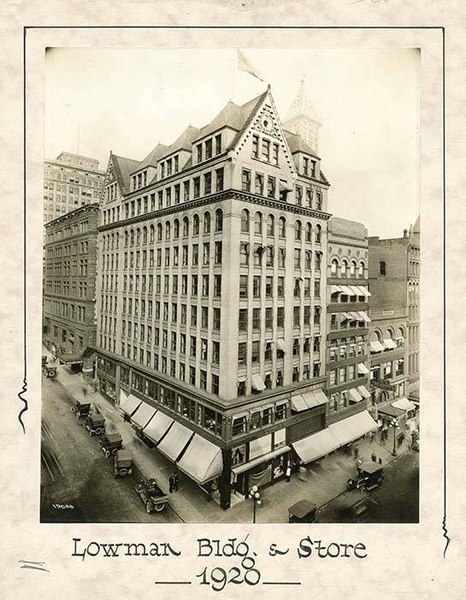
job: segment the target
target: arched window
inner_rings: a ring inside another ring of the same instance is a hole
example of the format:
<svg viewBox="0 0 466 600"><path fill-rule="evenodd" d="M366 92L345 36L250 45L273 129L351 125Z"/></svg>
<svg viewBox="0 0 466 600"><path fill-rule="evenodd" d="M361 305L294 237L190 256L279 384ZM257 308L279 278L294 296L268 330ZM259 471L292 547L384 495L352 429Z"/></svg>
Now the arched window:
<svg viewBox="0 0 466 600"><path fill-rule="evenodd" d="M249 213L247 210L243 210L241 214L241 232L249 232L250 224L250 220Z"/></svg>
<svg viewBox="0 0 466 600"><path fill-rule="evenodd" d="M295 240L301 240L302 234L302 225L300 221L298 219L295 224Z"/></svg>
<svg viewBox="0 0 466 600"><path fill-rule="evenodd" d="M315 255L315 267L316 271L320 271L321 269L322 257L322 253L320 252L316 252Z"/></svg>
<svg viewBox="0 0 466 600"><path fill-rule="evenodd" d="M221 209L217 209L215 213L215 232L222 232L223 230L223 213Z"/></svg>
<svg viewBox="0 0 466 600"><path fill-rule="evenodd" d="M209 234L211 229L211 218L210 213L206 212L205 214L204 212L204 229L203 227L204 234Z"/></svg>
<svg viewBox="0 0 466 600"><path fill-rule="evenodd" d="M187 237L189 234L189 222L188 217L184 217L183 222L183 237ZM194 215L194 217L195 219L197 215Z"/></svg>
<svg viewBox="0 0 466 600"><path fill-rule="evenodd" d="M386 265L385 261L380 261L379 264L379 273L381 276L385 276L386 274Z"/></svg>
<svg viewBox="0 0 466 600"><path fill-rule="evenodd" d="M279 237L281 238L285 238L286 236L286 220L284 217L280 217L279 220Z"/></svg>
<svg viewBox="0 0 466 600"><path fill-rule="evenodd" d="M151 243L153 243L155 238L155 229L153 224L150 225L150 230L149 239Z"/></svg>
<svg viewBox="0 0 466 600"><path fill-rule="evenodd" d="M157 240L160 241L162 240L162 225L163 224L159 223L157 225Z"/></svg>
<svg viewBox="0 0 466 600"><path fill-rule="evenodd" d="M338 261L337 259L333 259L331 263L331 274L333 275L337 275L338 271Z"/></svg>
<svg viewBox="0 0 466 600"><path fill-rule="evenodd" d="M130 232L130 246L134 246L134 230L131 229Z"/></svg>
<svg viewBox="0 0 466 600"><path fill-rule="evenodd" d="M125 231L124 234L124 246L127 247L128 247L129 236L128 231Z"/></svg>
<svg viewBox="0 0 466 600"><path fill-rule="evenodd" d="M363 262L360 262L358 272L358 276L360 277L364 277L364 272L365 266Z"/></svg>
<svg viewBox="0 0 466 600"><path fill-rule="evenodd" d="M316 244L320 244L321 242L322 231L322 227L319 225L317 225L316 228L316 233L315 242Z"/></svg>
<svg viewBox="0 0 466 600"><path fill-rule="evenodd" d="M348 274L348 268L347 270L348 264L346 260L342 260L341 269L341 275L342 277L346 277Z"/></svg>
<svg viewBox="0 0 466 600"><path fill-rule="evenodd" d="M165 225L165 239L168 240L170 239L170 234L171 226L169 221L167 221Z"/></svg>
<svg viewBox="0 0 466 600"><path fill-rule="evenodd" d="M178 239L179 238L180 228L179 220L177 219L175 219L173 229L173 235L174 239Z"/></svg>
<svg viewBox="0 0 466 600"><path fill-rule="evenodd" d="M351 277L355 277L356 273L356 269L357 265L356 266L356 261L351 261L350 268L350 275Z"/></svg>
<svg viewBox="0 0 466 600"><path fill-rule="evenodd" d="M274 235L274 217L273 215L269 215L267 219L267 235L273 237Z"/></svg>
<svg viewBox="0 0 466 600"><path fill-rule="evenodd" d="M141 242L141 230L138 228L137 227L136 234L136 243L138 246Z"/></svg>
<svg viewBox="0 0 466 600"><path fill-rule="evenodd" d="M143 227L142 234L142 239L143 243L147 243L147 228L145 227Z"/></svg>
<svg viewBox="0 0 466 600"><path fill-rule="evenodd" d="M200 221L199 216L196 214L195 213L193 220L193 235L195 236L199 235ZM185 230L188 231L188 229ZM187 232L186 235L188 235ZM186 221L187 223L187 218Z"/></svg>
<svg viewBox="0 0 466 600"><path fill-rule="evenodd" d="M312 242L312 224L308 222L306 225L306 229L305 240L307 242Z"/></svg>
<svg viewBox="0 0 466 600"><path fill-rule="evenodd" d="M255 233L260 235L261 233L262 235L263 225L263 218L262 213L258 212L257 212L255 216Z"/></svg>

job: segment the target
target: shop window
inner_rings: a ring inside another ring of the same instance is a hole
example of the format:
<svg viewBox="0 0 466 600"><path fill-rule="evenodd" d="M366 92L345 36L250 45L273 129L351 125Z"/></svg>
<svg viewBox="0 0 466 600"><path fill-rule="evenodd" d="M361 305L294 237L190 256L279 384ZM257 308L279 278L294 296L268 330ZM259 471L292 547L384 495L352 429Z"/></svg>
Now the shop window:
<svg viewBox="0 0 466 600"><path fill-rule="evenodd" d="M233 419L232 430L232 435L233 437L246 433L246 427L247 425L246 416L241 416Z"/></svg>

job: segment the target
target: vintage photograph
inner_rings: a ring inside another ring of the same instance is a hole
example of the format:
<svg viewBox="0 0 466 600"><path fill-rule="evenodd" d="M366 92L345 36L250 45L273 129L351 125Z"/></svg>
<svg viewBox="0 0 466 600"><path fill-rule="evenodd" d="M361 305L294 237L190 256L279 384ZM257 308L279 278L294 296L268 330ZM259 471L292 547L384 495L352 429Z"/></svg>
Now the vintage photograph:
<svg viewBox="0 0 466 600"><path fill-rule="evenodd" d="M417 48L336 50L231 48L223 49L115 49L49 47L45 57L45 123L43 224L42 405L40 519L44 523L419 523L420 349L420 52Z"/></svg>

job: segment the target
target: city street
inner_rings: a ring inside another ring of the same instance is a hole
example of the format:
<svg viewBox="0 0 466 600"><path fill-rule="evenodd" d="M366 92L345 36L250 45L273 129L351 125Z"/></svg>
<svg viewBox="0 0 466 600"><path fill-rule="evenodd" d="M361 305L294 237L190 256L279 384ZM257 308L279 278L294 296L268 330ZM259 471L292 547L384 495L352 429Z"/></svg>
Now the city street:
<svg viewBox="0 0 466 600"><path fill-rule="evenodd" d="M180 522L181 520L173 509L169 505L161 512L147 514L144 505L134 490L138 477L137 471L131 476L115 479L113 475L113 458L106 459L98 444L98 437L89 437L87 430L76 420L70 409L73 404L72 397L58 380L53 381L43 377L42 414L41 492L41 522ZM111 422L107 430L111 430Z"/></svg>
<svg viewBox="0 0 466 600"><path fill-rule="evenodd" d="M318 513L317 522L354 522L377 523L417 523L419 519L419 453L408 449L406 452L398 457L386 466L384 470L384 485L369 492L355 491L345 492L325 505ZM365 498L367 510L358 516L350 514L345 515L342 509L350 504Z"/></svg>

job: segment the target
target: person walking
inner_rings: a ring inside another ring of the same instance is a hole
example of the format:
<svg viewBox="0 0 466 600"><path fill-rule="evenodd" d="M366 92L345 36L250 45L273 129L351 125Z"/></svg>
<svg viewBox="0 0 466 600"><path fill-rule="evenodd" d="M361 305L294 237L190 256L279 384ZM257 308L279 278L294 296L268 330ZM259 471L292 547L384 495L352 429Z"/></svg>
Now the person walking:
<svg viewBox="0 0 466 600"><path fill-rule="evenodd" d="M174 490L175 492L179 490L179 477L177 472L175 470L174 476L173 474Z"/></svg>
<svg viewBox="0 0 466 600"><path fill-rule="evenodd" d="M169 480L169 493L172 493L174 490L174 476L172 475L170 475Z"/></svg>
<svg viewBox="0 0 466 600"><path fill-rule="evenodd" d="M286 481L289 482L290 482L291 478L291 468L290 464L288 464L286 470L285 475L286 473Z"/></svg>

